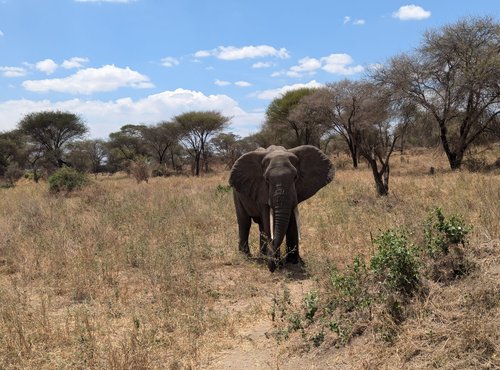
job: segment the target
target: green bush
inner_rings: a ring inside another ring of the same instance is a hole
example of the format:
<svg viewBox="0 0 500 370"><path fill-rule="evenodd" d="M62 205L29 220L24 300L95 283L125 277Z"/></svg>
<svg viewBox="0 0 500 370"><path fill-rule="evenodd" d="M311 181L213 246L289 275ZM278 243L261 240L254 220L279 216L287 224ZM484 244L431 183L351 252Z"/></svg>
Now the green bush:
<svg viewBox="0 0 500 370"><path fill-rule="evenodd" d="M79 189L91 183L86 174L77 171L77 170L67 167L63 167L54 172L48 179L50 193L68 192L66 193Z"/></svg>
<svg viewBox="0 0 500 370"><path fill-rule="evenodd" d="M412 294L419 284L420 279L419 272L419 261L417 249L410 245L406 234L403 230L393 229L385 232L373 241L378 246L378 250L371 260L371 267L376 276L388 290L406 294Z"/></svg>
<svg viewBox="0 0 500 370"><path fill-rule="evenodd" d="M466 225L462 217L458 215L452 215L448 220L444 215L442 209L438 207L431 212L424 225L424 232L426 245L428 253L434 258L440 254L448 254L450 245L459 244L465 245L467 241L467 236L472 229L470 226Z"/></svg>
<svg viewBox="0 0 500 370"><path fill-rule="evenodd" d="M369 306L371 304L371 300L367 286L368 272L364 262L361 258L357 257L354 260L352 265L348 266L346 272L343 273L338 271L335 267L331 270L328 288L329 292L329 305L333 309L340 307L347 311L351 311L355 309Z"/></svg>

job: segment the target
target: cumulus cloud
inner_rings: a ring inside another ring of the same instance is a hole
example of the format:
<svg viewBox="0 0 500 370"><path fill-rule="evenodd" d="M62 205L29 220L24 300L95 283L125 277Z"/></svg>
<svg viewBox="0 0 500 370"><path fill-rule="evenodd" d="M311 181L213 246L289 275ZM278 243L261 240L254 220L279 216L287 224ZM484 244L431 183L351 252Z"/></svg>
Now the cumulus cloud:
<svg viewBox="0 0 500 370"><path fill-rule="evenodd" d="M3 37L4 35L4 34L0 29L0 37Z"/></svg>
<svg viewBox="0 0 500 370"><path fill-rule="evenodd" d="M180 62L177 58L171 57L166 57L161 60L161 64L165 67L170 68L180 64Z"/></svg>
<svg viewBox="0 0 500 370"><path fill-rule="evenodd" d="M345 75L350 75L362 72L364 71L364 67L360 65L350 65L354 62L352 57L347 54L332 54L328 56L320 58L321 59L306 57L298 61L298 65L293 66L287 71L281 71L275 72L270 76L275 77L283 75L296 78L313 75L320 69L332 74Z"/></svg>
<svg viewBox="0 0 500 370"><path fill-rule="evenodd" d="M65 78L61 78L38 80L28 80L23 82L23 87L27 90L35 92L46 92L51 91L75 94L91 94L97 92L106 92L116 90L121 87L144 88L150 88L154 86L150 81L148 77L127 67L125 68L120 68L113 65L106 65L100 68L89 68L80 70L74 74Z"/></svg>
<svg viewBox="0 0 500 370"><path fill-rule="evenodd" d="M321 61L315 58L306 57L299 60L298 65L291 67L287 74L290 77L301 77L305 74L314 74L317 69L321 68Z"/></svg>
<svg viewBox="0 0 500 370"><path fill-rule="evenodd" d="M309 82L304 84L303 83L288 85L278 88L261 91L255 94L258 99L267 100L271 100L289 91L301 88L318 88L324 86L315 80Z"/></svg>
<svg viewBox="0 0 500 370"><path fill-rule="evenodd" d="M245 112L236 101L226 95L206 95L201 92L183 89L177 89L173 91L166 91L137 100L127 97L110 101L73 99L55 102L48 100L31 100L23 99L0 102L0 109L2 116L0 123L0 131L13 129L19 121L28 113L45 110L56 110L69 111L80 115L88 125L92 137L106 137L111 132L117 131L125 122L141 122L152 124L187 111L198 110L220 110L224 115L232 117L230 129L239 135L244 136L256 131L263 120L264 114L260 112Z"/></svg>
<svg viewBox="0 0 500 370"><path fill-rule="evenodd" d="M358 19L354 21L353 24L354 25L363 25L367 22L363 19Z"/></svg>
<svg viewBox="0 0 500 370"><path fill-rule="evenodd" d="M413 5L406 5L401 7L391 15L395 18L405 21L406 20L421 20L429 18L431 16L431 12L423 9L421 6Z"/></svg>
<svg viewBox="0 0 500 370"><path fill-rule="evenodd" d="M349 16L344 16L343 21L344 24L346 24L350 22L351 21L351 17Z"/></svg>
<svg viewBox="0 0 500 370"><path fill-rule="evenodd" d="M265 57L274 57L282 59L289 58L289 53L285 48L277 49L268 45L261 45L257 46L246 46L239 48L232 46L219 46L218 48L210 50L200 50L193 55L198 58L203 58L212 56L222 60L232 60L251 59Z"/></svg>
<svg viewBox="0 0 500 370"><path fill-rule="evenodd" d="M256 69L269 68L275 65L273 62L257 62L252 65L252 68Z"/></svg>
<svg viewBox="0 0 500 370"><path fill-rule="evenodd" d="M252 86L252 84L246 81L239 81L235 82L235 85L241 87L248 87Z"/></svg>
<svg viewBox="0 0 500 370"><path fill-rule="evenodd" d="M64 68L67 69L79 68L82 68L84 64L89 62L89 58L77 57L73 57L65 61L60 65Z"/></svg>
<svg viewBox="0 0 500 370"><path fill-rule="evenodd" d="M227 86L231 84L231 82L217 79L218 80L215 80L214 84L218 86Z"/></svg>
<svg viewBox="0 0 500 370"><path fill-rule="evenodd" d="M46 59L36 63L35 66L36 69L49 75L55 72L55 71L58 67L57 63L56 63L51 59Z"/></svg>
<svg viewBox="0 0 500 370"><path fill-rule="evenodd" d="M25 76L27 72L24 68L20 67L14 67L2 66L0 69L1 75L4 77L12 78Z"/></svg>
<svg viewBox="0 0 500 370"><path fill-rule="evenodd" d="M322 69L329 73L343 75L350 75L363 72L364 71L364 67L360 65L351 66L353 59L350 55L346 54L332 54L328 56L321 58L322 65Z"/></svg>

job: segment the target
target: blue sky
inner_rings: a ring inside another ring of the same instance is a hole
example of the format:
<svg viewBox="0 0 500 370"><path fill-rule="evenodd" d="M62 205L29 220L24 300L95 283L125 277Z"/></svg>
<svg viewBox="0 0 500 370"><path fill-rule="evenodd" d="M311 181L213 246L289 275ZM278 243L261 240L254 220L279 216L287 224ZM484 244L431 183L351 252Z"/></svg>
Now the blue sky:
<svg viewBox="0 0 500 370"><path fill-rule="evenodd" d="M382 1L356 0L344 1L322 0L295 1L291 0L164 0L0 0L0 131L13 129L26 113L48 109L69 111L79 114L90 128L90 137L105 137L125 124L153 124L190 110L219 110L233 119L230 130L242 136L257 131L264 118L264 112L271 100L288 89L304 86L317 86L346 78L360 79L371 65L387 61L391 57L416 48L426 30L455 22L463 17L491 15L497 19L500 13L500 0Z"/></svg>

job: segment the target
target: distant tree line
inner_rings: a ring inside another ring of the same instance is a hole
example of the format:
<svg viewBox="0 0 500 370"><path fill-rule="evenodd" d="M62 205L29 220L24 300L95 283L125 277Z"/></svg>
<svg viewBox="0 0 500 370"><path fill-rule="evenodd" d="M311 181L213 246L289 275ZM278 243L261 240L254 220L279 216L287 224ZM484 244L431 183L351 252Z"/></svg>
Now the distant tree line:
<svg viewBox="0 0 500 370"><path fill-rule="evenodd" d="M320 88L305 88L289 91L274 99L267 108L264 122L258 132L245 138L226 132L230 119L216 111L190 111L153 125L129 124L110 134L107 140L85 140L88 128L79 116L68 112L51 111L30 113L21 120L15 130L0 133L0 176L9 179L29 171L36 182L43 173L49 173L62 166L70 166L89 173L129 171L135 161L146 161L156 175L164 175L181 171L186 165L195 176L210 170L209 162L215 159L229 168L240 155L261 146L266 147L272 144L294 147L300 145L314 145L328 153L346 151L349 155L355 169L363 158L371 168L378 193L385 196L388 192L391 154L408 146L430 147L441 145L453 170L460 168L466 151L473 144L500 140L500 24L490 17L464 19L439 29L426 32L419 47L413 52L392 57L386 64L373 67L363 79L332 82Z"/></svg>

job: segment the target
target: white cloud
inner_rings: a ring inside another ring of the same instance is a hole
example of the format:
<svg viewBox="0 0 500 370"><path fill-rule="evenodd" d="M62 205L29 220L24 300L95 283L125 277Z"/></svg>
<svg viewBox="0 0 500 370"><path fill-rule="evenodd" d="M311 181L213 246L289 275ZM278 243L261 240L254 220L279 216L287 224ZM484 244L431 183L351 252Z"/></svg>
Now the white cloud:
<svg viewBox="0 0 500 370"><path fill-rule="evenodd" d="M248 87L252 86L252 84L246 81L238 81L234 83L236 86L243 87Z"/></svg>
<svg viewBox="0 0 500 370"><path fill-rule="evenodd" d="M73 57L68 60L64 60L64 61L61 65L63 68L68 69L78 68L82 68L84 64L89 62L89 59L87 58L77 57Z"/></svg>
<svg viewBox="0 0 500 370"><path fill-rule="evenodd" d="M215 80L214 84L218 86L227 86L231 84L231 82L217 79L218 80Z"/></svg>
<svg viewBox="0 0 500 370"><path fill-rule="evenodd" d="M199 51L198 51L193 55L197 58L203 58L208 57L212 55L210 51L205 50L201 50Z"/></svg>
<svg viewBox="0 0 500 370"><path fill-rule="evenodd" d="M29 91L42 92L54 91L75 94L91 94L95 92L103 92L112 91L122 87L143 88L150 88L154 86L150 81L148 77L138 72L132 70L128 67L124 68L120 68L113 65L106 65L100 68L89 68L81 70L68 77L62 78L38 80L28 80L23 82L23 87Z"/></svg>
<svg viewBox="0 0 500 370"><path fill-rule="evenodd" d="M298 65L291 67L287 74L290 77L301 77L305 74L311 75L315 73L317 69L321 68L321 61L315 58L306 57L299 60Z"/></svg>
<svg viewBox="0 0 500 370"><path fill-rule="evenodd" d="M302 83L290 85L282 86L284 87L274 89L266 90L256 93L255 95L258 99L267 100L271 100L289 91L298 89L303 88L318 88L324 85L314 80L304 84Z"/></svg>
<svg viewBox="0 0 500 370"><path fill-rule="evenodd" d="M4 34L0 29L0 37L3 37L4 35Z"/></svg>
<svg viewBox="0 0 500 370"><path fill-rule="evenodd" d="M282 71L274 72L270 77L276 77L284 75L295 78L300 78L306 76L310 76L315 74L317 70L322 69L329 73L343 75L350 75L362 72L364 71L364 67L360 65L350 66L353 62L352 57L347 54L333 54L319 59L307 57L300 59L297 66L293 66L287 71Z"/></svg>
<svg viewBox="0 0 500 370"><path fill-rule="evenodd" d="M363 72L364 71L364 67L360 65L350 66L353 62L353 60L351 56L347 54L332 54L328 56L321 58L322 65L322 69L329 73L343 75L350 75Z"/></svg>
<svg viewBox="0 0 500 370"><path fill-rule="evenodd" d="M10 77L8 78L20 77L25 76L27 73L25 69L21 67L14 67L2 66L1 68L0 66L0 71L3 77Z"/></svg>
<svg viewBox="0 0 500 370"><path fill-rule="evenodd" d="M363 25L367 22L363 19L358 19L354 21L353 24L354 25Z"/></svg>
<svg viewBox="0 0 500 370"><path fill-rule="evenodd" d="M346 24L350 22L351 18L350 16L344 16L343 23Z"/></svg>
<svg viewBox="0 0 500 370"><path fill-rule="evenodd" d="M289 53L285 48L277 49L271 46L265 45L261 45L257 46L246 46L239 48L232 46L220 46L217 48L209 51L207 50L203 50L197 51L194 55L198 58L202 58L212 56L222 60L232 60L251 59L265 57L274 57L282 59L289 58Z"/></svg>
<svg viewBox="0 0 500 370"><path fill-rule="evenodd" d="M252 68L259 69L264 68L268 68L274 66L275 64L271 62L257 62L252 65Z"/></svg>
<svg viewBox="0 0 500 370"><path fill-rule="evenodd" d="M41 61L40 61L35 64L35 68L40 71L45 73L48 75L52 74L58 67L58 65L51 59L46 59Z"/></svg>
<svg viewBox="0 0 500 370"><path fill-rule="evenodd" d="M406 5L401 7L391 15L395 18L402 20L421 20L431 17L431 12L423 9L421 6L413 5Z"/></svg>
<svg viewBox="0 0 500 370"><path fill-rule="evenodd" d="M163 66L169 68L173 67L180 64L180 62L177 58L171 57L166 57L161 60Z"/></svg>
<svg viewBox="0 0 500 370"><path fill-rule="evenodd" d="M56 110L69 111L80 115L88 125L92 137L105 137L111 132L117 131L124 123L141 123L152 124L191 110L215 110L220 111L225 115L232 117L231 130L239 135L244 136L256 131L263 120L264 112L247 112L240 108L237 102L226 95L206 95L201 92L183 89L177 89L173 91L166 91L148 96L142 99L134 100L128 97L110 101L73 99L55 102L48 100L40 100L36 101L24 99L0 102L0 110L2 114L2 120L0 120L0 131L13 129L19 121L28 113L45 110Z"/></svg>

